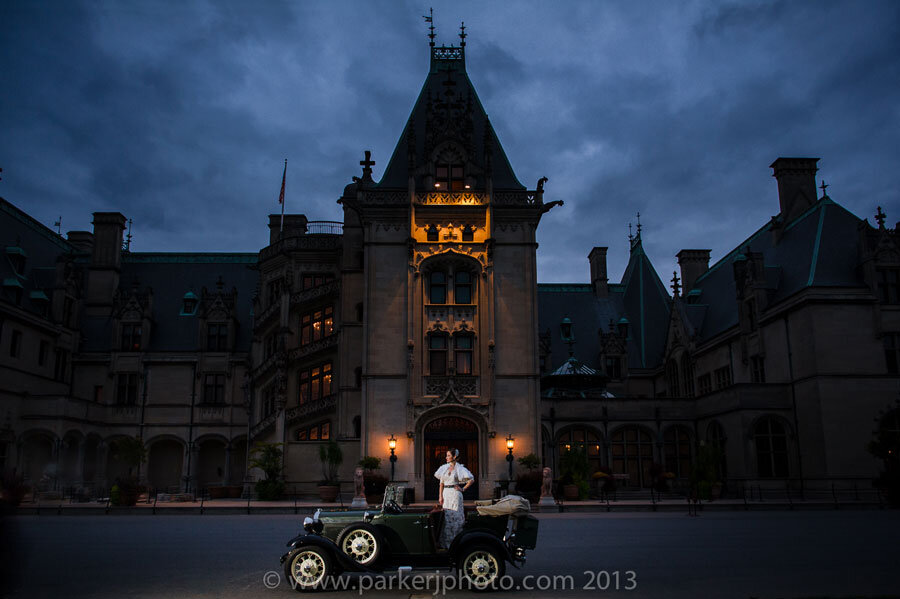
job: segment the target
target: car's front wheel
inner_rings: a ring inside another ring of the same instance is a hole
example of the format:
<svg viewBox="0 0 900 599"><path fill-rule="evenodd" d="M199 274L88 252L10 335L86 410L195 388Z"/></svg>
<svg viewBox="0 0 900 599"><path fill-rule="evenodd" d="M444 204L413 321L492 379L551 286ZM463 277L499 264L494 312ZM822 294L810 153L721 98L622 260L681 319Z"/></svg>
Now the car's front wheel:
<svg viewBox="0 0 900 599"><path fill-rule="evenodd" d="M313 546L307 546L296 550L291 553L285 563L285 575L294 589L302 592L320 590L324 589L327 582L327 578L333 574L334 570L331 557L327 551L321 548Z"/></svg>
<svg viewBox="0 0 900 599"><path fill-rule="evenodd" d="M458 565L461 578L465 580L471 589L477 591L496 590L499 579L505 574L505 561L498 550L487 545L474 545L463 548Z"/></svg>
<svg viewBox="0 0 900 599"><path fill-rule="evenodd" d="M348 526L338 535L338 545L343 552L358 563L369 568L376 566L383 552L384 546L383 537L375 527L369 523L359 522Z"/></svg>

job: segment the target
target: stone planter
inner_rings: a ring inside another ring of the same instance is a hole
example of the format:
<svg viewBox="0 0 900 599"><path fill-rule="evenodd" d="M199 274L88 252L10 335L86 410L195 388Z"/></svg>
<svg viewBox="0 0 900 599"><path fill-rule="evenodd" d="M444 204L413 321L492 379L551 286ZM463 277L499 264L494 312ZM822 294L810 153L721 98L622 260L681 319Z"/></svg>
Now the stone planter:
<svg viewBox="0 0 900 599"><path fill-rule="evenodd" d="M328 503L334 502L339 494L340 486L338 485L319 485L318 490L321 501Z"/></svg>
<svg viewBox="0 0 900 599"><path fill-rule="evenodd" d="M579 489L577 485L573 484L563 485L563 496L565 500L570 501L575 501L579 500Z"/></svg>

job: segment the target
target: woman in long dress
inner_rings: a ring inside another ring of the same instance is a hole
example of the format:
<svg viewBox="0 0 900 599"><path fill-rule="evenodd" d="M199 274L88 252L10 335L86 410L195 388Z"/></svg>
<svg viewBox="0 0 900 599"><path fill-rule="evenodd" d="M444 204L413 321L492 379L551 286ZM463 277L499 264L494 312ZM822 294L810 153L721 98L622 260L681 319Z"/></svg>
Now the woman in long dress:
<svg viewBox="0 0 900 599"><path fill-rule="evenodd" d="M440 535L439 542L441 547L448 549L453 540L462 529L464 523L463 492L473 484L475 478L470 471L456 461L459 454L458 449L449 449L446 454L446 463L435 472L435 477L440 481L439 496L439 503L443 506L444 520L444 525Z"/></svg>

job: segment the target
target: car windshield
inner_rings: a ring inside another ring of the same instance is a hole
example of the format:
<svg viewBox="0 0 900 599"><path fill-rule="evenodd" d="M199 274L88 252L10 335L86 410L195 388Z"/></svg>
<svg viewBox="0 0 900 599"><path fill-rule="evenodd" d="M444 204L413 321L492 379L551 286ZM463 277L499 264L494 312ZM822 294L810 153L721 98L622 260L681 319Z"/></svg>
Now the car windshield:
<svg viewBox="0 0 900 599"><path fill-rule="evenodd" d="M402 505L405 488L405 485L400 485L388 484L385 490L382 510L386 506L393 502L398 505Z"/></svg>

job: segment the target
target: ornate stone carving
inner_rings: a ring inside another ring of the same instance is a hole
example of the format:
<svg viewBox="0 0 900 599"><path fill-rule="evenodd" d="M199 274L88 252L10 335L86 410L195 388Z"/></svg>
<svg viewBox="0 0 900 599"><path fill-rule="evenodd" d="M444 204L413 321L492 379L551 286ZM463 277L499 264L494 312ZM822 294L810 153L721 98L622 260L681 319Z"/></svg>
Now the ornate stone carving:
<svg viewBox="0 0 900 599"><path fill-rule="evenodd" d="M425 395L439 396L441 399L440 403L444 403L451 394L455 397L464 396L477 396L478 392L477 377L471 376L429 376L425 378Z"/></svg>
<svg viewBox="0 0 900 599"><path fill-rule="evenodd" d="M306 402L300 405L290 409L285 412L286 423L291 424L304 418L331 412L336 408L337 395L330 395L317 400Z"/></svg>
<svg viewBox="0 0 900 599"><path fill-rule="evenodd" d="M470 192L438 192L436 193L420 193L415 195L415 200L417 204L424 205L485 205L489 202L487 194Z"/></svg>

